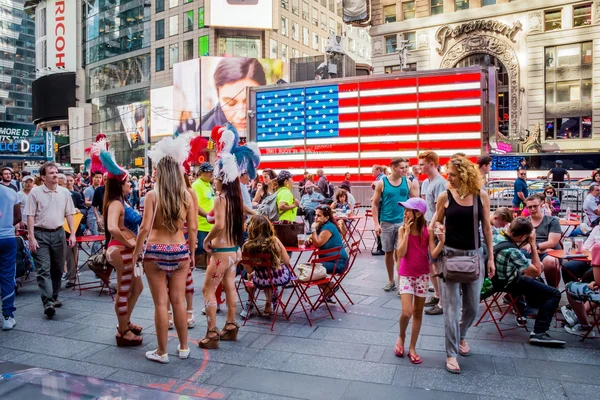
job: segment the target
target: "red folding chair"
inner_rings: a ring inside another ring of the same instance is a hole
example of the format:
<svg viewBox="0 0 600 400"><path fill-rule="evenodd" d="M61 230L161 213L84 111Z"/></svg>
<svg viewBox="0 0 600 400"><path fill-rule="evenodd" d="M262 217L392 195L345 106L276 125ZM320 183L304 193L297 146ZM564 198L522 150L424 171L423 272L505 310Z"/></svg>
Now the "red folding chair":
<svg viewBox="0 0 600 400"><path fill-rule="evenodd" d="M501 329L498 323L502 321L511 310L514 310L517 317L522 318L517 306L516 306L519 296L514 295L500 291L493 293L491 297L488 297L481 300L485 306L485 310L475 325L476 327L481 323L493 322L501 338L504 338L503 331L507 331L522 328L528 331L527 325L510 328ZM499 300L504 294L509 301L505 306L504 310L501 306ZM500 313L500 317L494 316L494 308ZM484 320L484 317L488 314L490 315L490 319Z"/></svg>
<svg viewBox="0 0 600 400"><path fill-rule="evenodd" d="M258 287L251 281L245 279L244 283L246 290L253 288L253 295L248 295L248 300L262 318L263 315L257 303L261 293L270 288L272 292L271 301L272 299L272 320L269 322L251 321L258 324L267 325L270 323L272 332L280 308L284 317L286 316L282 298L285 286L279 286L274 284L273 277L273 264L271 254L253 254L243 253L241 264L244 266L251 267L254 271L261 270L267 274L269 281L269 287ZM247 312L243 325L245 326L251 313ZM281 268L287 268L285 265ZM263 301L266 303L266 299Z"/></svg>
<svg viewBox="0 0 600 400"><path fill-rule="evenodd" d="M373 238L373 244L371 248L371 252L375 248L377 241L377 237L374 229L370 228L368 229L366 228L369 218L373 218L372 209L366 209L364 223L362 228L356 230L359 236L359 240L361 241L366 251L367 247L365 240L367 240L364 235L367 233L371 234Z"/></svg>
<svg viewBox="0 0 600 400"><path fill-rule="evenodd" d="M347 312L346 307L350 304L354 305L352 300L341 284L352 268L357 256L360 251L359 249L360 241L356 240L350 245L348 255L348 263L346 268L343 272L339 273L335 273L331 275L332 291L332 295L343 310L345 312ZM340 301L336 293L339 289L349 301L344 304ZM317 304L316 307L318 308L321 304Z"/></svg>
<svg viewBox="0 0 600 400"><path fill-rule="evenodd" d="M312 312L317 310L319 306L324 304L331 318L335 319L329 306L325 300L332 292L330 287L331 279L329 275L322 279L317 280L313 280L314 268L315 264L327 262L333 262L337 263L339 259L342 246L331 248L332 249L314 251L308 263L313 265L313 269L307 281L299 281L294 273L293 286L293 291L284 308L286 311L288 321L294 313L296 307L300 304L308 321L312 328L312 322L306 309ZM290 312L287 313L288 307L295 295L296 301ZM318 288L318 293L313 295L309 295L308 290L312 288Z"/></svg>
<svg viewBox="0 0 600 400"><path fill-rule="evenodd" d="M358 214L360 210L361 203L360 202L356 202L354 205L353 210L352 210L354 215L358 215Z"/></svg>

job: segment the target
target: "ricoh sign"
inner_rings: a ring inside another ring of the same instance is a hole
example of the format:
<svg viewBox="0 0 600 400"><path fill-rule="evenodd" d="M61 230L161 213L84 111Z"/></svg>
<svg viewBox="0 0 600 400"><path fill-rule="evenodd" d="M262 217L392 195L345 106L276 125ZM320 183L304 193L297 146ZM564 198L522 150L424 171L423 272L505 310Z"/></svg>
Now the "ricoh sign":
<svg viewBox="0 0 600 400"><path fill-rule="evenodd" d="M51 0L46 2L46 35L47 57L47 65L50 69L49 73L58 72L74 72L76 69L76 40L77 36L76 29L76 10L77 4L75 0Z"/></svg>

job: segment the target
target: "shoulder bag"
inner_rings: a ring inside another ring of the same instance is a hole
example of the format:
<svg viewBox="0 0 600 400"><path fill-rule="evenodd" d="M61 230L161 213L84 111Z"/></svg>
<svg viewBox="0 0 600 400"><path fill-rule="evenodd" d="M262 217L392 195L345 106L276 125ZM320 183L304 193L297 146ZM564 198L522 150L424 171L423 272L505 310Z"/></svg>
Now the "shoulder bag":
<svg viewBox="0 0 600 400"><path fill-rule="evenodd" d="M473 225L475 246L475 250L474 254L468 255L466 251L452 248L445 246L443 252L440 268L442 278L446 281L456 283L465 283L477 281L480 277L481 271L481 257L479 249L478 211L478 196L473 194ZM450 197L453 194L449 193Z"/></svg>

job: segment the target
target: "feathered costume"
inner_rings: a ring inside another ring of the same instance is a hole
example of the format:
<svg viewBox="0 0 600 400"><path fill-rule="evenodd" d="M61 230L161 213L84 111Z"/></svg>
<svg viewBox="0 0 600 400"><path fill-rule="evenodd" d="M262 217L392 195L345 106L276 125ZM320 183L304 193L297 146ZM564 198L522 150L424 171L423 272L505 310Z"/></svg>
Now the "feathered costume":
<svg viewBox="0 0 600 400"><path fill-rule="evenodd" d="M190 151L190 141L183 136L179 136L175 138L169 137L162 138L159 142L152 146L151 150L148 151L148 157L152 159L153 163L158 164L163 157L171 157L179 164L183 166L184 162L188 159Z"/></svg>
<svg viewBox="0 0 600 400"><path fill-rule="evenodd" d="M219 158L216 163L215 176L223 175L223 182L230 182L236 179L243 173L247 173L252 180L257 177L257 169L260 163L260 152L257 143L249 142L243 146L239 146L239 135L233 125L229 124L225 124L219 131L218 139L219 143L218 148L222 150L218 156Z"/></svg>
<svg viewBox="0 0 600 400"><path fill-rule="evenodd" d="M84 163L84 171L92 173L99 172L103 173L107 172L107 170L99 158L102 151L109 151L109 143L105 134L99 133L91 147L85 149L84 153L87 157Z"/></svg>
<svg viewBox="0 0 600 400"><path fill-rule="evenodd" d="M108 179L112 179L116 178L122 181L126 180L128 175L128 171L124 168L118 165L116 162L113 152L108 150L108 145L104 140L100 140L92 145L92 152L97 151L97 155L95 156L102 167L102 172L107 174ZM100 169L92 171L100 171Z"/></svg>

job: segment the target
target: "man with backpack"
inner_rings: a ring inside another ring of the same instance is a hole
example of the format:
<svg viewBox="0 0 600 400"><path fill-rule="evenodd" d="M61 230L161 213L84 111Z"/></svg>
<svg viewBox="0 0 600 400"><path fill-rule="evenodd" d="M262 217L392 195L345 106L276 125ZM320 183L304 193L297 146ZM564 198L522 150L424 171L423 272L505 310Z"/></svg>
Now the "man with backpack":
<svg viewBox="0 0 600 400"><path fill-rule="evenodd" d="M334 192L332 187L324 174L324 173L323 169L318 169L316 173L317 177L318 177L317 186L319 189L322 195L326 198L330 198L333 196Z"/></svg>
<svg viewBox="0 0 600 400"><path fill-rule="evenodd" d="M536 242L536 233L531 222L525 218L520 217L513 220L507 230L500 230L495 232L493 237L496 274L492 279L494 290L509 293L513 298L517 296L525 296L529 306L538 307L534 328L529 337L529 344L553 346L563 346L565 342L551 337L547 332L557 308L561 298L560 291L536 279L542 272L542 264L538 253L534 251L530 261L520 250L520 246L528 244L534 249ZM516 305L521 316L517 321L519 325L526 323L525 316L525 303L517 301Z"/></svg>

